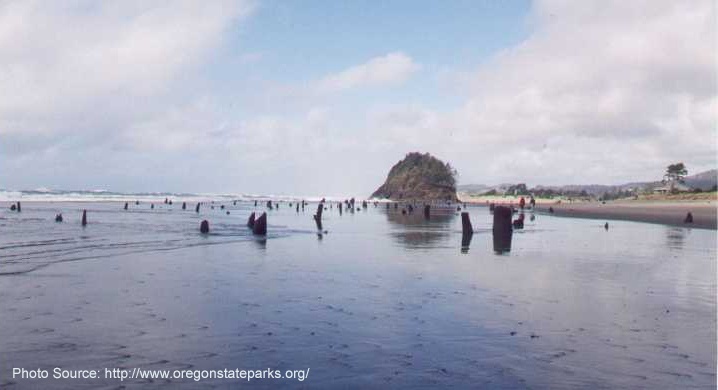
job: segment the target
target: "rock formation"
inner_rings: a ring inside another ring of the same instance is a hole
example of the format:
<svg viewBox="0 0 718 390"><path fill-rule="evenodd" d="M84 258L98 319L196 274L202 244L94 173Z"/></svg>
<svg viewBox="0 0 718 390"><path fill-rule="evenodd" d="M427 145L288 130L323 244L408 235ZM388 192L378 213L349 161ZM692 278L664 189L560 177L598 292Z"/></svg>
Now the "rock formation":
<svg viewBox="0 0 718 390"><path fill-rule="evenodd" d="M373 193L371 197L398 200L432 200L457 201L455 171L450 164L443 162L427 153L423 154L416 152L405 155L407 156L392 167L385 182Z"/></svg>

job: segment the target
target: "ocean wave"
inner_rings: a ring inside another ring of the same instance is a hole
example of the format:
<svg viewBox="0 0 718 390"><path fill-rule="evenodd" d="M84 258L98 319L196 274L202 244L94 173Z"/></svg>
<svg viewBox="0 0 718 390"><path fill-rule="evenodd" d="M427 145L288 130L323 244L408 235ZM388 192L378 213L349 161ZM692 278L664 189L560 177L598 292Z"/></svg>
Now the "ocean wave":
<svg viewBox="0 0 718 390"><path fill-rule="evenodd" d="M105 190L54 190L42 187L34 190L6 190L0 189L0 202L30 201L59 202L136 202L134 201L160 203L166 198L175 201L197 202L218 201L267 201L265 200L292 202L303 200L310 202L316 202L322 199L332 202L336 202L351 198L353 196L310 196L275 194L214 193L186 193L164 192L116 192ZM357 200L366 198L354 196Z"/></svg>

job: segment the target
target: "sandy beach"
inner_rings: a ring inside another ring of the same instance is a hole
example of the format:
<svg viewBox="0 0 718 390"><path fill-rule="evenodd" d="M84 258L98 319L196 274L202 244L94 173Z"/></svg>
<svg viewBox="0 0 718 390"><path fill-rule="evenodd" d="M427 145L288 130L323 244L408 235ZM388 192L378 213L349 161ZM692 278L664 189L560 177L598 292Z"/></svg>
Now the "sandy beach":
<svg viewBox="0 0 718 390"><path fill-rule="evenodd" d="M712 229L717 229L717 210L715 202L657 202L623 201L621 202L608 202L604 204L600 202L565 203L550 205L537 205L536 210L542 212L549 212L549 207L552 207L556 216L588 218L612 220L623 220L663 224L665 225ZM689 211L693 217L693 223L685 223L684 219Z"/></svg>
<svg viewBox="0 0 718 390"><path fill-rule="evenodd" d="M543 213L549 213L549 208L553 208L555 216L615 220L621 220L662 224L672 226L691 227L709 229L717 229L718 211L718 204L715 199L705 199L706 193L698 199L648 199L608 201L604 203L596 201L590 202L547 199L536 199L536 211ZM465 203L486 206L490 203L518 206L520 197L505 197L501 196L464 198ZM693 215L693 223L689 224L683 223L688 212Z"/></svg>

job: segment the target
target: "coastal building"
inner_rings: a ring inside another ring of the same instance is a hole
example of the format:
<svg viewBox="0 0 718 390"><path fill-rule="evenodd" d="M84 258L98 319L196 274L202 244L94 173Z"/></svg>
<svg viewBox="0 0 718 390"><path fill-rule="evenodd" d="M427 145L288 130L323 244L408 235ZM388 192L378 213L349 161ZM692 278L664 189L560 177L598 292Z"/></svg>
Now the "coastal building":
<svg viewBox="0 0 718 390"><path fill-rule="evenodd" d="M678 192L687 192L692 191L690 187L684 184L677 182L669 183L662 186L654 188L653 192L657 194L667 194L675 191Z"/></svg>

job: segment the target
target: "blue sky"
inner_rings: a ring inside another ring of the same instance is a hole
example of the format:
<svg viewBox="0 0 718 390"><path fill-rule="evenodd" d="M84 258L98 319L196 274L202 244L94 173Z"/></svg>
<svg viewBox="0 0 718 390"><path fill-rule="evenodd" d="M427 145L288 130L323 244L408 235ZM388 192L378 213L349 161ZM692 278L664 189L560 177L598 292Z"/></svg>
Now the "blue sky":
<svg viewBox="0 0 718 390"><path fill-rule="evenodd" d="M381 184L390 166L411 151L429 152L457 167L460 183L524 182L534 184L617 183L660 178L666 165L683 160L691 173L716 167L716 132L716 8L710 0L685 3L666 1L474 1L300 2L256 0L103 2L76 0L68 2L15 1L0 2L0 189L102 189L126 191L230 192L365 196Z"/></svg>

